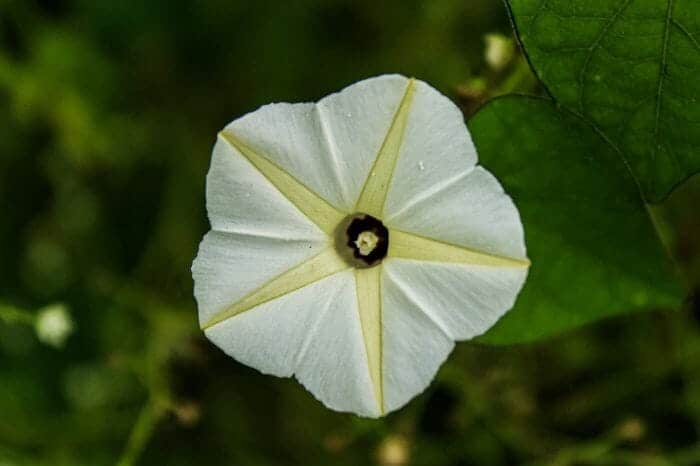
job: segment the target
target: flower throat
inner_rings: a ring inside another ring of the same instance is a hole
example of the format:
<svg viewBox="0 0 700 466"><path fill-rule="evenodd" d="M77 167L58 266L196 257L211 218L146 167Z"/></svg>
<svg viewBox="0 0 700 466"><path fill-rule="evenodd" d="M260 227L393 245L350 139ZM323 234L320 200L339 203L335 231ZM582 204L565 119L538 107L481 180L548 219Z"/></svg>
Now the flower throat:
<svg viewBox="0 0 700 466"><path fill-rule="evenodd" d="M351 249L355 258L368 266L376 265L387 255L389 240L389 231L379 219L366 214L357 214L350 222L346 230L347 236L347 244Z"/></svg>

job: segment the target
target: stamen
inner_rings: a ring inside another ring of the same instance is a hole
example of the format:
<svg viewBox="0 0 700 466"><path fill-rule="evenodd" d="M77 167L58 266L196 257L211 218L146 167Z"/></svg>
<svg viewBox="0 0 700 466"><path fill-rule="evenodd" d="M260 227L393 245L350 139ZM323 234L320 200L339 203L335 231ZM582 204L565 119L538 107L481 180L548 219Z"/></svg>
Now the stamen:
<svg viewBox="0 0 700 466"><path fill-rule="evenodd" d="M364 231L358 235L358 239L354 242L358 249L360 254L364 256L368 256L375 248L379 240L379 238L374 232L370 231Z"/></svg>

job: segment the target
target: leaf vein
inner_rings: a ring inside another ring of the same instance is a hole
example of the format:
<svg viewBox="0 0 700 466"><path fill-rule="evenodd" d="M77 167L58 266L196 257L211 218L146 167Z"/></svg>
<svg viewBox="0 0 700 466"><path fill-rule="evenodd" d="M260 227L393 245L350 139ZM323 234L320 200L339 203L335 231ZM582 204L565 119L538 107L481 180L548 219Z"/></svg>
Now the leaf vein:
<svg viewBox="0 0 700 466"><path fill-rule="evenodd" d="M581 111L585 113L585 101L586 79L590 63L596 50L601 46L602 40L619 19L632 2L632 0L624 0L620 7L603 27L594 41L589 47L579 77L579 84L580 88L579 95L579 106Z"/></svg>
<svg viewBox="0 0 700 466"><path fill-rule="evenodd" d="M658 86L657 87L655 109L654 134L655 146L652 154L655 159L656 155L659 146L659 136L660 122L662 110L662 103L663 91L667 69L668 46L670 27L673 10L673 0L668 0L664 29L664 34L661 53L661 60L659 70Z"/></svg>

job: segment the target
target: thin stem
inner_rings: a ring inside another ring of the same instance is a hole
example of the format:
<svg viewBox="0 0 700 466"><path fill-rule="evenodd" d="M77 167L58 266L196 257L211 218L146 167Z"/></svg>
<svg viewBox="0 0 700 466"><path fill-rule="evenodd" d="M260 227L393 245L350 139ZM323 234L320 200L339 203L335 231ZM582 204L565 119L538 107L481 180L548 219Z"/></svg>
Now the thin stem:
<svg viewBox="0 0 700 466"><path fill-rule="evenodd" d="M35 324L36 318L34 314L27 310L7 305L0 305L0 319L8 324L25 324L31 326Z"/></svg>
<svg viewBox="0 0 700 466"><path fill-rule="evenodd" d="M150 397L148 401L142 408L136 422L133 427L128 440L117 466L134 466L144 450L155 431L157 425L167 410L164 404Z"/></svg>
<svg viewBox="0 0 700 466"><path fill-rule="evenodd" d="M132 369L142 382L148 393L148 397L139 414L132 428L125 446L116 466L135 466L142 454L153 437L160 422L174 407L173 397L170 388L167 362L173 351L192 330L188 323L181 322L170 309L161 303L156 302L151 304L150 313L146 314L151 332L151 338L143 352L137 355ZM147 300L142 290L127 283L116 295L120 301L128 305L133 298L136 303Z"/></svg>
<svg viewBox="0 0 700 466"><path fill-rule="evenodd" d="M492 93L492 97L495 96L503 95L520 92L530 92L536 89L538 82L532 72L527 62L523 57L516 57L513 71L500 83Z"/></svg>

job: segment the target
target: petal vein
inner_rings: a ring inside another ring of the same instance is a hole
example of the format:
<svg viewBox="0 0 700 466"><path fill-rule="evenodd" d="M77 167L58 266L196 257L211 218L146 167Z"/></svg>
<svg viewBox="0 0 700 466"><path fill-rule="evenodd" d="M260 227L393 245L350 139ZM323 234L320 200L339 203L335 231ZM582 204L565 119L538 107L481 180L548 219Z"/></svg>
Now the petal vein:
<svg viewBox="0 0 700 466"><path fill-rule="evenodd" d="M383 217L384 205L391 182L403 140L414 92L415 83L412 78L408 83L405 91L383 143L368 174L356 206L355 211L366 213L379 218Z"/></svg>
<svg viewBox="0 0 700 466"><path fill-rule="evenodd" d="M237 152L247 159L273 186L308 218L327 234L331 235L346 215L335 208L327 201L301 183L288 173L245 144L229 131L224 130L218 134L225 141Z"/></svg>
<svg viewBox="0 0 700 466"><path fill-rule="evenodd" d="M292 292L328 277L349 267L343 258L339 256L333 247L329 247L295 267L274 278L236 303L216 314L203 325L201 329L205 330L217 324L262 304Z"/></svg>
<svg viewBox="0 0 700 466"><path fill-rule="evenodd" d="M355 269L356 287L359 314L368 364L369 371L380 413L384 415L382 354L382 324L381 279L382 267L378 266L364 269Z"/></svg>
<svg viewBox="0 0 700 466"><path fill-rule="evenodd" d="M390 229L388 257L437 262L443 262L495 267L530 267L530 260L506 257L471 249L463 246L447 243L439 240L426 238L418 235L394 229Z"/></svg>

